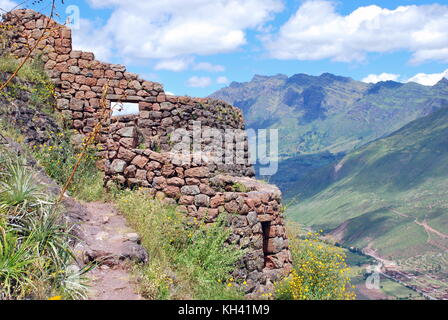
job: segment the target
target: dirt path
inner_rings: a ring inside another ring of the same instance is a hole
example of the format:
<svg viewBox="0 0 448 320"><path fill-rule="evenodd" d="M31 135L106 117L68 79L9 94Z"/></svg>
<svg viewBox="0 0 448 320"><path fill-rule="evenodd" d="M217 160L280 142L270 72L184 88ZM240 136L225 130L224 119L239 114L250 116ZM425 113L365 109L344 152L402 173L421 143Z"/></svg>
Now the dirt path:
<svg viewBox="0 0 448 320"><path fill-rule="evenodd" d="M74 251L80 264L92 262L97 262L98 266L87 274L91 281L88 296L90 300L139 300L144 299L136 293L136 287L131 278L129 268L130 260L141 262L146 262L148 258L146 251L140 246L138 236L127 224L125 219L115 208L112 204L98 202L82 203L66 195L62 202L64 209L64 217L69 224L74 226L72 231L78 240L74 247ZM35 181L44 187L49 196L56 198L61 193L61 187L45 173L43 169L37 166L35 159L27 157L27 164L33 168ZM19 144L7 138L8 148L19 155L28 155Z"/></svg>
<svg viewBox="0 0 448 320"><path fill-rule="evenodd" d="M135 285L132 281L129 272L129 260L139 261L140 262L147 261L147 255L144 249L138 244L139 240L137 234L127 226L126 221L112 205L107 203L94 202L82 204L85 209L85 214L79 227L80 235L82 241L76 245L75 251L80 258L84 263L95 261L101 263L98 267L87 274L91 281L89 293L89 299L94 300L140 300L143 298L135 292Z"/></svg>
<svg viewBox="0 0 448 320"><path fill-rule="evenodd" d="M433 233L444 239L448 239L448 235L441 232L435 229L428 225L426 220L422 221L424 222L419 222L416 217L413 223L417 223L416 224L423 227L428 234L431 233ZM389 210L398 215L406 218L410 218L410 216L402 213L398 211L395 209L391 209Z"/></svg>
<svg viewBox="0 0 448 320"><path fill-rule="evenodd" d="M372 257L378 261L385 267L396 267L396 262L391 260L388 260L380 256L375 249L372 248L373 242L371 242L373 241L369 242L367 246L362 250L364 254L368 255Z"/></svg>
<svg viewBox="0 0 448 320"><path fill-rule="evenodd" d="M425 220L422 222L418 222L416 219L415 223L425 228L425 230L433 233L444 239L448 239L448 235L445 234L437 230L436 230L427 224L427 221Z"/></svg>

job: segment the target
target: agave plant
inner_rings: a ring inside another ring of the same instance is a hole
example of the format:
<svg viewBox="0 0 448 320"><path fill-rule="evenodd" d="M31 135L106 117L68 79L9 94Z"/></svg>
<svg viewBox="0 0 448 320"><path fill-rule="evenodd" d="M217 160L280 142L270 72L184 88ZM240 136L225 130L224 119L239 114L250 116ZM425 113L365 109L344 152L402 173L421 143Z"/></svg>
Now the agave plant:
<svg viewBox="0 0 448 320"><path fill-rule="evenodd" d="M32 268L33 265L36 260L36 257L32 255L30 248L31 241L29 240L22 242L11 232L7 232L2 228L0 226L0 294L3 298L10 299L13 297L19 297L24 294L25 288L33 287Z"/></svg>
<svg viewBox="0 0 448 320"><path fill-rule="evenodd" d="M87 299L88 279L86 276L86 274L97 266L96 263L93 262L88 264L81 268L75 265L68 265L63 272L58 273L58 277L57 281L60 285L61 292L63 292L67 299L83 300Z"/></svg>
<svg viewBox="0 0 448 320"><path fill-rule="evenodd" d="M41 190L38 185L34 182L33 175L28 169L23 161L17 159L4 162L5 171L3 174L2 181L0 181L0 211L6 211L10 215L21 215L25 214L34 207L38 206L45 202L47 197Z"/></svg>
<svg viewBox="0 0 448 320"><path fill-rule="evenodd" d="M54 207L50 205L44 205L40 207L36 211L20 220L20 223L14 225L16 232L23 238L28 238L32 239L32 242L37 255L49 257L53 263L57 268L63 268L67 266L67 261L71 260L74 256L69 245L70 241L73 237L70 233L70 229L61 223L61 219L58 213L54 211Z"/></svg>

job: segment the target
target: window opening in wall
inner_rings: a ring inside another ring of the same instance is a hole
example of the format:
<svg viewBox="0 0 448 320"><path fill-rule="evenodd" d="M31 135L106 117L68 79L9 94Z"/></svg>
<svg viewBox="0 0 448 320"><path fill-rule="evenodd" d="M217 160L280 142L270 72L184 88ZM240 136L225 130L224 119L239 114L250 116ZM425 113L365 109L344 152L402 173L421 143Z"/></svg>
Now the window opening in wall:
<svg viewBox="0 0 448 320"><path fill-rule="evenodd" d="M112 101L111 104L112 116L136 115L139 114L139 107L138 103L136 103Z"/></svg>
<svg viewBox="0 0 448 320"><path fill-rule="evenodd" d="M266 257L268 254L268 243L271 224L268 220L267 222L263 222L261 223L262 227L263 241L263 248L264 256ZM265 258L265 262L266 264L266 260Z"/></svg>

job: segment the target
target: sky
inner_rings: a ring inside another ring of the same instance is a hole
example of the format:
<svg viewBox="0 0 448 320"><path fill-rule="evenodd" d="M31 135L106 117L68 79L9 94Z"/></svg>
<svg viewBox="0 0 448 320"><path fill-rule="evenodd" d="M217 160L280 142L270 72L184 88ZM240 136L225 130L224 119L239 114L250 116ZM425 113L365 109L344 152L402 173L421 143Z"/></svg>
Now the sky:
<svg viewBox="0 0 448 320"><path fill-rule="evenodd" d="M63 22L69 18L73 32L73 48L94 52L98 60L126 65L128 70L139 74L145 79L162 83L166 91L177 95L206 96L234 81L241 82L250 81L254 75L273 75L281 73L289 76L299 73L318 75L327 72L366 82L393 80L402 82L413 81L426 85L432 85L448 74L448 0L431 1L405 0L384 1L354 0L187 0L97 0L66 1L57 3L58 21ZM7 9L20 1L0 0L0 8ZM49 10L44 1L32 7L45 13Z"/></svg>

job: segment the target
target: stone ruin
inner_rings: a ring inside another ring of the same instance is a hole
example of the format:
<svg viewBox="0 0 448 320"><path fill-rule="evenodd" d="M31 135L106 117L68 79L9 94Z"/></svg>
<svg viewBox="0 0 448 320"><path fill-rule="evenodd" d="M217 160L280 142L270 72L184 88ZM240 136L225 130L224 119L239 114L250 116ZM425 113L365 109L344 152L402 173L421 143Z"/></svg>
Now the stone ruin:
<svg viewBox="0 0 448 320"><path fill-rule="evenodd" d="M272 283L291 271L291 259L282 212L281 193L277 187L253 179L255 172L249 161L247 137L243 135L244 125L241 110L219 100L172 96L165 93L162 84L141 79L137 74L126 71L126 66L101 62L95 59L94 53L73 50L70 29L32 10L19 9L5 14L2 23L7 31L10 43L7 51L19 59L25 57L44 31L49 33L38 45L33 55L37 55L45 63L44 68L55 85L56 97L56 108L80 134L89 134L99 120L100 102L104 85L108 84L107 103L111 106L115 103L133 103L138 106L138 115L111 116L99 139L102 146L100 167L105 172L105 184L117 183L124 187L141 187L157 198L177 204L179 209L189 216L211 223L222 213L228 212L232 233L228 241L234 243L247 250L245 255L237 265L233 277L246 281L248 293L258 294L267 288L272 288ZM214 154L212 139L200 137L200 148L208 156L198 156L193 152L177 158L171 138L181 129L189 141L194 137L194 125L217 131L225 138L219 144L227 149L225 154ZM229 137L228 132L241 133Z"/></svg>

